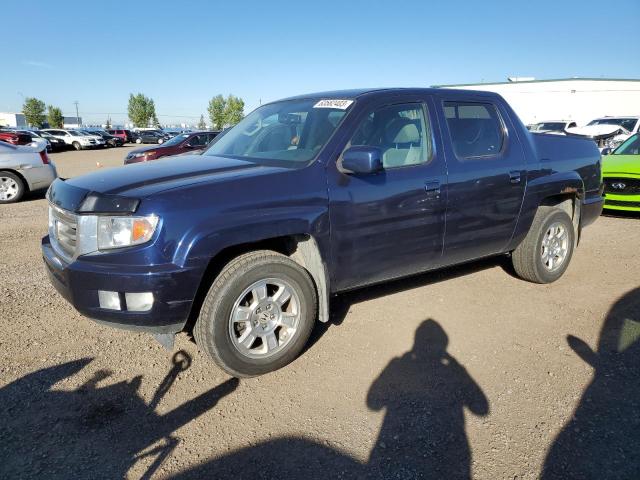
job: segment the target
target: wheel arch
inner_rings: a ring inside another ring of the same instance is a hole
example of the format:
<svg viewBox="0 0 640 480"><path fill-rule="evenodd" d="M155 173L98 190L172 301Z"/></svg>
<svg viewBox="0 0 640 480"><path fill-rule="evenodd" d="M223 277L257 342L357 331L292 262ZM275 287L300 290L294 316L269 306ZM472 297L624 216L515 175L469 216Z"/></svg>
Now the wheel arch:
<svg viewBox="0 0 640 480"><path fill-rule="evenodd" d="M29 193L31 190L31 186L29 182L25 176L17 170L9 168L4 168L0 167L0 172L6 172L11 173L19 177L22 181L25 187L25 193Z"/></svg>
<svg viewBox="0 0 640 480"><path fill-rule="evenodd" d="M253 251L262 250L271 250L287 256L293 260L303 268L311 275L318 296L318 319L326 323L329 319L329 275L317 241L314 237L308 234L292 234L283 236L273 237L260 240L232 245L224 248L210 259L200 281L184 330L191 331L198 317L203 303L209 289L215 279L226 265L232 260L240 255Z"/></svg>
<svg viewBox="0 0 640 480"><path fill-rule="evenodd" d="M566 212L572 218L576 235L576 241L579 241L581 230L581 207L585 194L584 182L576 171L558 172L536 178L528 183L527 190L520 216L511 242L507 251L512 251L523 241L532 225L534 217L539 207L544 206L557 206Z"/></svg>

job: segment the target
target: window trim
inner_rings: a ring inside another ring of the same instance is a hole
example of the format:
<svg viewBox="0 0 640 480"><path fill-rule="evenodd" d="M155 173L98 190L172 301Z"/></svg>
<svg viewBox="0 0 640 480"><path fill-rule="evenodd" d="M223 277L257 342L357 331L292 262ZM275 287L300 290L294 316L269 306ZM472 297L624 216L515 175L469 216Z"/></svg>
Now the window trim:
<svg viewBox="0 0 640 480"><path fill-rule="evenodd" d="M508 130L502 114L498 105L490 100L482 101L453 100L441 99L441 105L442 111L448 134L451 150L457 160L464 162L471 160L485 160L502 157L503 156L508 144L509 138ZM478 155L463 157L459 156L455 150L452 136L445 110L445 103L460 103L466 105L472 104L481 105L490 105L495 109L500 126L503 139L500 150L494 154L482 155Z"/></svg>
<svg viewBox="0 0 640 480"><path fill-rule="evenodd" d="M342 167L343 156L346 150L351 147L351 140L359 128L362 122L366 118L373 112L386 108L401 105L411 106L412 105L419 106L424 118L426 127L430 129L429 141L430 147L429 154L424 162L407 165L401 165L387 168L385 166L382 171L395 171L401 169L424 166L430 165L435 157L436 144L435 131L432 120L429 115L429 110L426 100L417 100L413 101L400 101L380 104L375 106L370 110L365 110L356 121L355 129L351 133L336 162L339 171L343 173L347 172ZM425 135L425 140L427 139L427 135Z"/></svg>

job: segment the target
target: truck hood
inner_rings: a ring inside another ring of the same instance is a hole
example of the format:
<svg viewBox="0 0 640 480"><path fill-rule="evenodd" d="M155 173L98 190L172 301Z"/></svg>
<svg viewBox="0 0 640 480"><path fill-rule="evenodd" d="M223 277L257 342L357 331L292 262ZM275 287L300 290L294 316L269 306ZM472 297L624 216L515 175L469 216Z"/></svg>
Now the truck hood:
<svg viewBox="0 0 640 480"><path fill-rule="evenodd" d="M285 168L264 166L244 160L221 157L194 155L177 157L166 157L160 160L98 171L70 179L64 183L76 189L108 195L114 195L138 198L143 198L169 189L180 188L196 183L226 181L239 176L252 175L261 175L283 170Z"/></svg>
<svg viewBox="0 0 640 480"><path fill-rule="evenodd" d="M573 134L582 135L593 137L597 137L612 136L620 134L628 135L630 134L627 130L622 127L618 125L590 125L586 126L569 128L566 131Z"/></svg>
<svg viewBox="0 0 640 480"><path fill-rule="evenodd" d="M603 167L603 174L619 173L640 175L640 155L610 155L603 157L602 163Z"/></svg>

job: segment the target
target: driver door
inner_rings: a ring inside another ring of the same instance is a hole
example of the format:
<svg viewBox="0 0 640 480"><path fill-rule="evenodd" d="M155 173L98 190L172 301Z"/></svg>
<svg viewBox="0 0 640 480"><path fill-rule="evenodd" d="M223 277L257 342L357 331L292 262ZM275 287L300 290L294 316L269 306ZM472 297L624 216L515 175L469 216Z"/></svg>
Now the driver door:
<svg viewBox="0 0 640 480"><path fill-rule="evenodd" d="M426 270L440 261L443 249L445 202L441 190L447 181L444 159L439 153L432 125L437 124L427 98L413 99L406 102L373 106L363 112L352 135L345 148L360 145L379 148L382 153L383 171L372 174L350 174L340 170L341 154L336 163L330 166L329 187L332 255L335 268L332 280L338 291Z"/></svg>

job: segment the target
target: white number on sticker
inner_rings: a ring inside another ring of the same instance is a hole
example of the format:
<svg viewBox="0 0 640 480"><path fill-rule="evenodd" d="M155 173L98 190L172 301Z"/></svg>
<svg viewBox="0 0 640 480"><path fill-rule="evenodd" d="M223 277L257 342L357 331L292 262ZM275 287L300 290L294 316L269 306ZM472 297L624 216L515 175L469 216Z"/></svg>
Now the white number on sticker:
<svg viewBox="0 0 640 480"><path fill-rule="evenodd" d="M314 106L314 108L335 108L344 110L348 108L353 102L353 100L343 99L324 99L317 102Z"/></svg>

